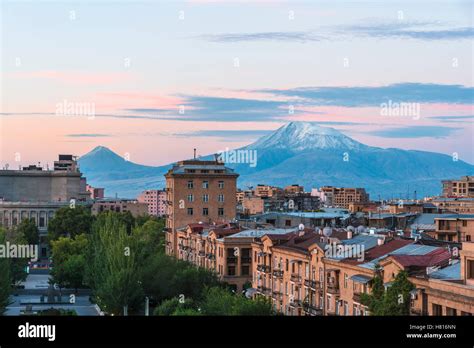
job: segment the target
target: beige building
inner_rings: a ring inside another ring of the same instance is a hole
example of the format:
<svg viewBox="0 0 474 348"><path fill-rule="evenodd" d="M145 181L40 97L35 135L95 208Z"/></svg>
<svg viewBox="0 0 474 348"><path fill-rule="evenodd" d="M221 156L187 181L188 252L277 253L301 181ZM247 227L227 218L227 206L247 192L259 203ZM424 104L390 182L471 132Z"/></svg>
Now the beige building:
<svg viewBox="0 0 474 348"><path fill-rule="evenodd" d="M141 203L135 200L115 199L104 199L95 201L92 206L92 214L96 215L103 212L110 211L121 213L130 212L133 217L148 215L148 203Z"/></svg>
<svg viewBox="0 0 474 348"><path fill-rule="evenodd" d="M196 222L221 224L236 219L236 182L238 175L220 161L203 161L195 159L179 162L165 174L168 209L166 223L166 254L171 255L177 255L177 239L176 230Z"/></svg>
<svg viewBox="0 0 474 348"><path fill-rule="evenodd" d="M345 208L347 209L351 203L369 203L369 196L366 192L364 188L347 188L341 187L341 188L329 186L319 188L321 189L319 190L312 189L312 195L320 198L321 202L327 206L331 206Z"/></svg>
<svg viewBox="0 0 474 348"><path fill-rule="evenodd" d="M253 196L251 197L247 197L247 196L243 198L242 203L242 209L244 214L247 215L251 215L260 214L264 212L264 201L262 197Z"/></svg>
<svg viewBox="0 0 474 348"><path fill-rule="evenodd" d="M446 180L442 181L442 185L443 189L442 195L445 197L453 197L470 198L474 198L474 176L464 176L457 180Z"/></svg>
<svg viewBox="0 0 474 348"><path fill-rule="evenodd" d="M436 198L431 201L432 204L437 207L438 210L443 213L449 212L463 214L474 214L474 198Z"/></svg>
<svg viewBox="0 0 474 348"><path fill-rule="evenodd" d="M448 241L459 242L470 242L474 241L474 215L464 215L450 215L442 217L435 218L436 228L434 234L436 239Z"/></svg>
<svg viewBox="0 0 474 348"><path fill-rule="evenodd" d="M281 188L268 185L258 184L255 189L254 191L254 195L260 197L269 197L278 198L283 196L285 192Z"/></svg>
<svg viewBox="0 0 474 348"><path fill-rule="evenodd" d="M86 189L86 178L82 176L77 163L76 157L71 155L59 155L58 160L54 162L53 170L35 165L31 165L18 170L10 170L6 169L0 170L0 226L7 228L13 228L25 219L33 219L38 227L40 238L40 257L44 258L48 256L47 230L49 222L57 210L64 207L73 207L77 205L89 205L90 194Z"/></svg>

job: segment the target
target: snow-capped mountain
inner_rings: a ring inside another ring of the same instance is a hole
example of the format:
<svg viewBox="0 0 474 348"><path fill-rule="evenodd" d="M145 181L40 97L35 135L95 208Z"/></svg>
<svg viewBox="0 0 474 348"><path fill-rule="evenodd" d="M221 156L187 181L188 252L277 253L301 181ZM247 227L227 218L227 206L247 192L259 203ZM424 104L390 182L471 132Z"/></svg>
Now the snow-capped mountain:
<svg viewBox="0 0 474 348"><path fill-rule="evenodd" d="M307 122L291 122L240 150L253 150L257 155L257 166L251 166L247 163L226 164L239 172L238 186L243 188L261 183L282 186L298 183L308 190L326 185L353 187L365 187L375 200L380 196L384 198L413 196L415 190L418 197L440 194L441 188L441 180L474 174L474 166L462 161L453 161L450 156L438 153L390 148L386 149L364 145L334 129ZM106 195L133 198L142 190L163 188L165 184L164 175L171 165L157 167L145 166L130 162L104 147L98 147L79 159L82 171L93 186L106 188Z"/></svg>
<svg viewBox="0 0 474 348"><path fill-rule="evenodd" d="M257 141L246 148L253 149L279 148L290 149L294 151L307 151L315 149L359 150L368 147L354 140L335 129L318 125L320 124L309 122L291 122L276 130L276 131L261 138Z"/></svg>

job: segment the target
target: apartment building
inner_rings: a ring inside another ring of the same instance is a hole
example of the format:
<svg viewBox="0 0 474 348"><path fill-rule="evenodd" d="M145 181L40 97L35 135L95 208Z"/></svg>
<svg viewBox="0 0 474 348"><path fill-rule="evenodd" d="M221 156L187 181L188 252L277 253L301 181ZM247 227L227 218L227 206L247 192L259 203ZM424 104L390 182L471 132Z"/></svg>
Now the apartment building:
<svg viewBox="0 0 474 348"><path fill-rule="evenodd" d="M105 190L104 188L99 188L93 187L90 185L86 185L86 191L89 192L91 200L92 199L102 199L104 198Z"/></svg>
<svg viewBox="0 0 474 348"><path fill-rule="evenodd" d="M284 189L284 192L285 196L296 196L304 193L304 187L297 184L293 184L293 185L286 186Z"/></svg>
<svg viewBox="0 0 474 348"><path fill-rule="evenodd" d="M250 197L244 196L242 202L242 213L245 215L249 215L262 214L264 211L264 200L262 197L254 196Z"/></svg>
<svg viewBox="0 0 474 348"><path fill-rule="evenodd" d="M438 211L443 213L448 212L463 214L474 214L474 198L437 198L429 202L436 206Z"/></svg>
<svg viewBox="0 0 474 348"><path fill-rule="evenodd" d="M339 188L330 186L326 186L319 189L313 189L311 194L320 198L321 202L328 206L339 207L348 209L351 203L365 203L369 202L369 196L366 192L364 188L345 188L343 187Z"/></svg>
<svg viewBox="0 0 474 348"><path fill-rule="evenodd" d="M167 199L167 195L165 190L145 190L137 197L137 201L141 203L146 203L148 206L148 214L152 216L156 216L160 217L166 215L167 211L167 207L166 203Z"/></svg>
<svg viewBox="0 0 474 348"><path fill-rule="evenodd" d="M243 291L246 285L251 286L253 264L252 243L259 239L262 235L267 234L275 235L287 233L296 229L281 229L254 229L244 230L235 223L229 223L218 225L203 223L194 223L176 231L178 242L178 246L176 258L193 263L197 266L212 270L219 276L220 280L227 283L236 291Z"/></svg>
<svg viewBox="0 0 474 348"><path fill-rule="evenodd" d="M268 185L258 184L255 189L254 191L254 195L260 197L269 197L278 198L284 196L284 192L281 188Z"/></svg>
<svg viewBox="0 0 474 348"><path fill-rule="evenodd" d="M436 228L434 234L435 238L440 240L456 242L470 242L474 241L474 214L454 214L452 215L445 215L441 217L436 217L435 220Z"/></svg>
<svg viewBox="0 0 474 348"><path fill-rule="evenodd" d="M442 181L442 197L447 197L474 198L474 176L464 176L459 179L445 180Z"/></svg>
<svg viewBox="0 0 474 348"><path fill-rule="evenodd" d="M148 203L141 203L135 200L117 199L101 199L94 202L92 206L92 214L96 215L102 212L111 211L115 212L120 213L130 212L132 216L136 217L139 216L143 216L148 214Z"/></svg>
<svg viewBox="0 0 474 348"><path fill-rule="evenodd" d="M236 183L238 174L218 160L206 161L196 159L178 162L165 174L167 198L166 241L166 254L171 255L177 255L177 230L190 224L198 222L220 224L236 219Z"/></svg>
<svg viewBox="0 0 474 348"><path fill-rule="evenodd" d="M373 279L377 276L381 276L385 287L390 287L397 274L402 270L407 271L410 281L417 287L411 294L411 315L474 315L474 243L463 243L459 261L456 254L446 248L419 244L412 240L394 238L381 235L354 234L348 233L347 238L336 241L326 238L324 230L319 233L304 230L277 236L267 235L252 244L254 259L253 285L259 296L271 297L275 310L287 315L369 315L368 308L361 303L362 293L370 294L373 286ZM362 253L348 257L331 254L329 250L336 250L337 247L361 248Z"/></svg>

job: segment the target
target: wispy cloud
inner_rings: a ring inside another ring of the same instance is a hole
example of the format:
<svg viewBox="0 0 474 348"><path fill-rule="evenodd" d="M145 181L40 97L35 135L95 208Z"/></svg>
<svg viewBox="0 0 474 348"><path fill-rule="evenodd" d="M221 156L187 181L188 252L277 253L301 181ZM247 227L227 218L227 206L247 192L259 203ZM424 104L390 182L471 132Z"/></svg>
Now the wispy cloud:
<svg viewBox="0 0 474 348"><path fill-rule="evenodd" d="M397 22L385 23L373 23L348 26L342 28L347 33L356 36L364 36L369 37L390 39L393 38L402 38L422 40L452 40L469 39L474 38L474 28L468 27L442 28L444 27L438 22L420 22L398 21Z"/></svg>
<svg viewBox="0 0 474 348"><path fill-rule="evenodd" d="M319 105L327 105L353 107L370 106L378 106L390 100L394 102L444 103L463 104L474 104L474 88L458 85L424 84L422 83L400 83L386 86L370 87L304 87L298 88L277 90L273 89L267 90L260 90L260 92L266 92L275 95L304 99L307 103L313 103Z"/></svg>
<svg viewBox="0 0 474 348"><path fill-rule="evenodd" d="M67 137L76 138L90 138L105 137L109 137L113 136L109 134L89 133L81 133L79 134L68 134L64 135Z"/></svg>
<svg viewBox="0 0 474 348"><path fill-rule="evenodd" d="M366 132L366 134L373 135L380 137L391 138L421 138L425 137L434 138L444 138L450 136L454 132L463 128L446 127L438 126L408 126L410 127L389 128L377 130Z"/></svg>
<svg viewBox="0 0 474 348"><path fill-rule="evenodd" d="M404 39L427 40L431 41L438 40L457 40L470 39L474 38L474 28L470 27L449 27L440 22L403 21L385 21L369 19L367 23L341 26L323 27L316 29L301 31L278 31L243 33L232 33L206 34L196 37L204 40L219 43L225 43L263 41L277 41L302 43L323 41L327 40L338 41L352 40L354 37L361 38L394 39Z"/></svg>
<svg viewBox="0 0 474 348"><path fill-rule="evenodd" d="M202 35L198 37L207 41L222 43L236 42L253 41L289 41L305 43L305 42L320 41L328 39L326 36L317 34L317 33L310 31L301 31L297 32L267 32L245 33L229 33L205 35Z"/></svg>
<svg viewBox="0 0 474 348"><path fill-rule="evenodd" d="M270 133L275 130L260 130L248 129L246 130L202 130L190 132L173 134L174 136L195 137L216 137L222 139L222 140L235 141L253 140Z"/></svg>
<svg viewBox="0 0 474 348"><path fill-rule="evenodd" d="M428 118L431 119L440 120L441 122L450 123L473 123L474 121L474 115L467 115L463 116L433 116Z"/></svg>
<svg viewBox="0 0 474 348"><path fill-rule="evenodd" d="M247 122L282 119L289 115L289 102L254 99L232 98L206 96L185 96L184 99L182 113L175 109L155 109L149 108L143 109L137 108L125 110L131 112L144 114L159 118L171 119L185 121L194 121ZM296 105L293 112L298 113Z"/></svg>
<svg viewBox="0 0 474 348"><path fill-rule="evenodd" d="M10 77L21 79L42 79L62 82L63 83L78 85L91 85L111 84L130 80L133 76L128 73L122 72L105 73L101 72L94 73L81 71L67 71L46 70L42 71L16 72L10 73Z"/></svg>

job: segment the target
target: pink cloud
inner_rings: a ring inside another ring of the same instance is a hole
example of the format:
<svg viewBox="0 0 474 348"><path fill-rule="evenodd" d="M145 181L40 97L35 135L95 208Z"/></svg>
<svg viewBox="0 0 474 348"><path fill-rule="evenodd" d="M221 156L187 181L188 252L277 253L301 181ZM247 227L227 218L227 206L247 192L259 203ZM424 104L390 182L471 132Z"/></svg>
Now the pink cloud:
<svg viewBox="0 0 474 348"><path fill-rule="evenodd" d="M10 77L22 79L44 79L57 81L69 84L88 85L109 84L131 80L131 75L126 72L104 73L90 73L74 71L64 71L46 70L44 71L20 72L12 73Z"/></svg>

